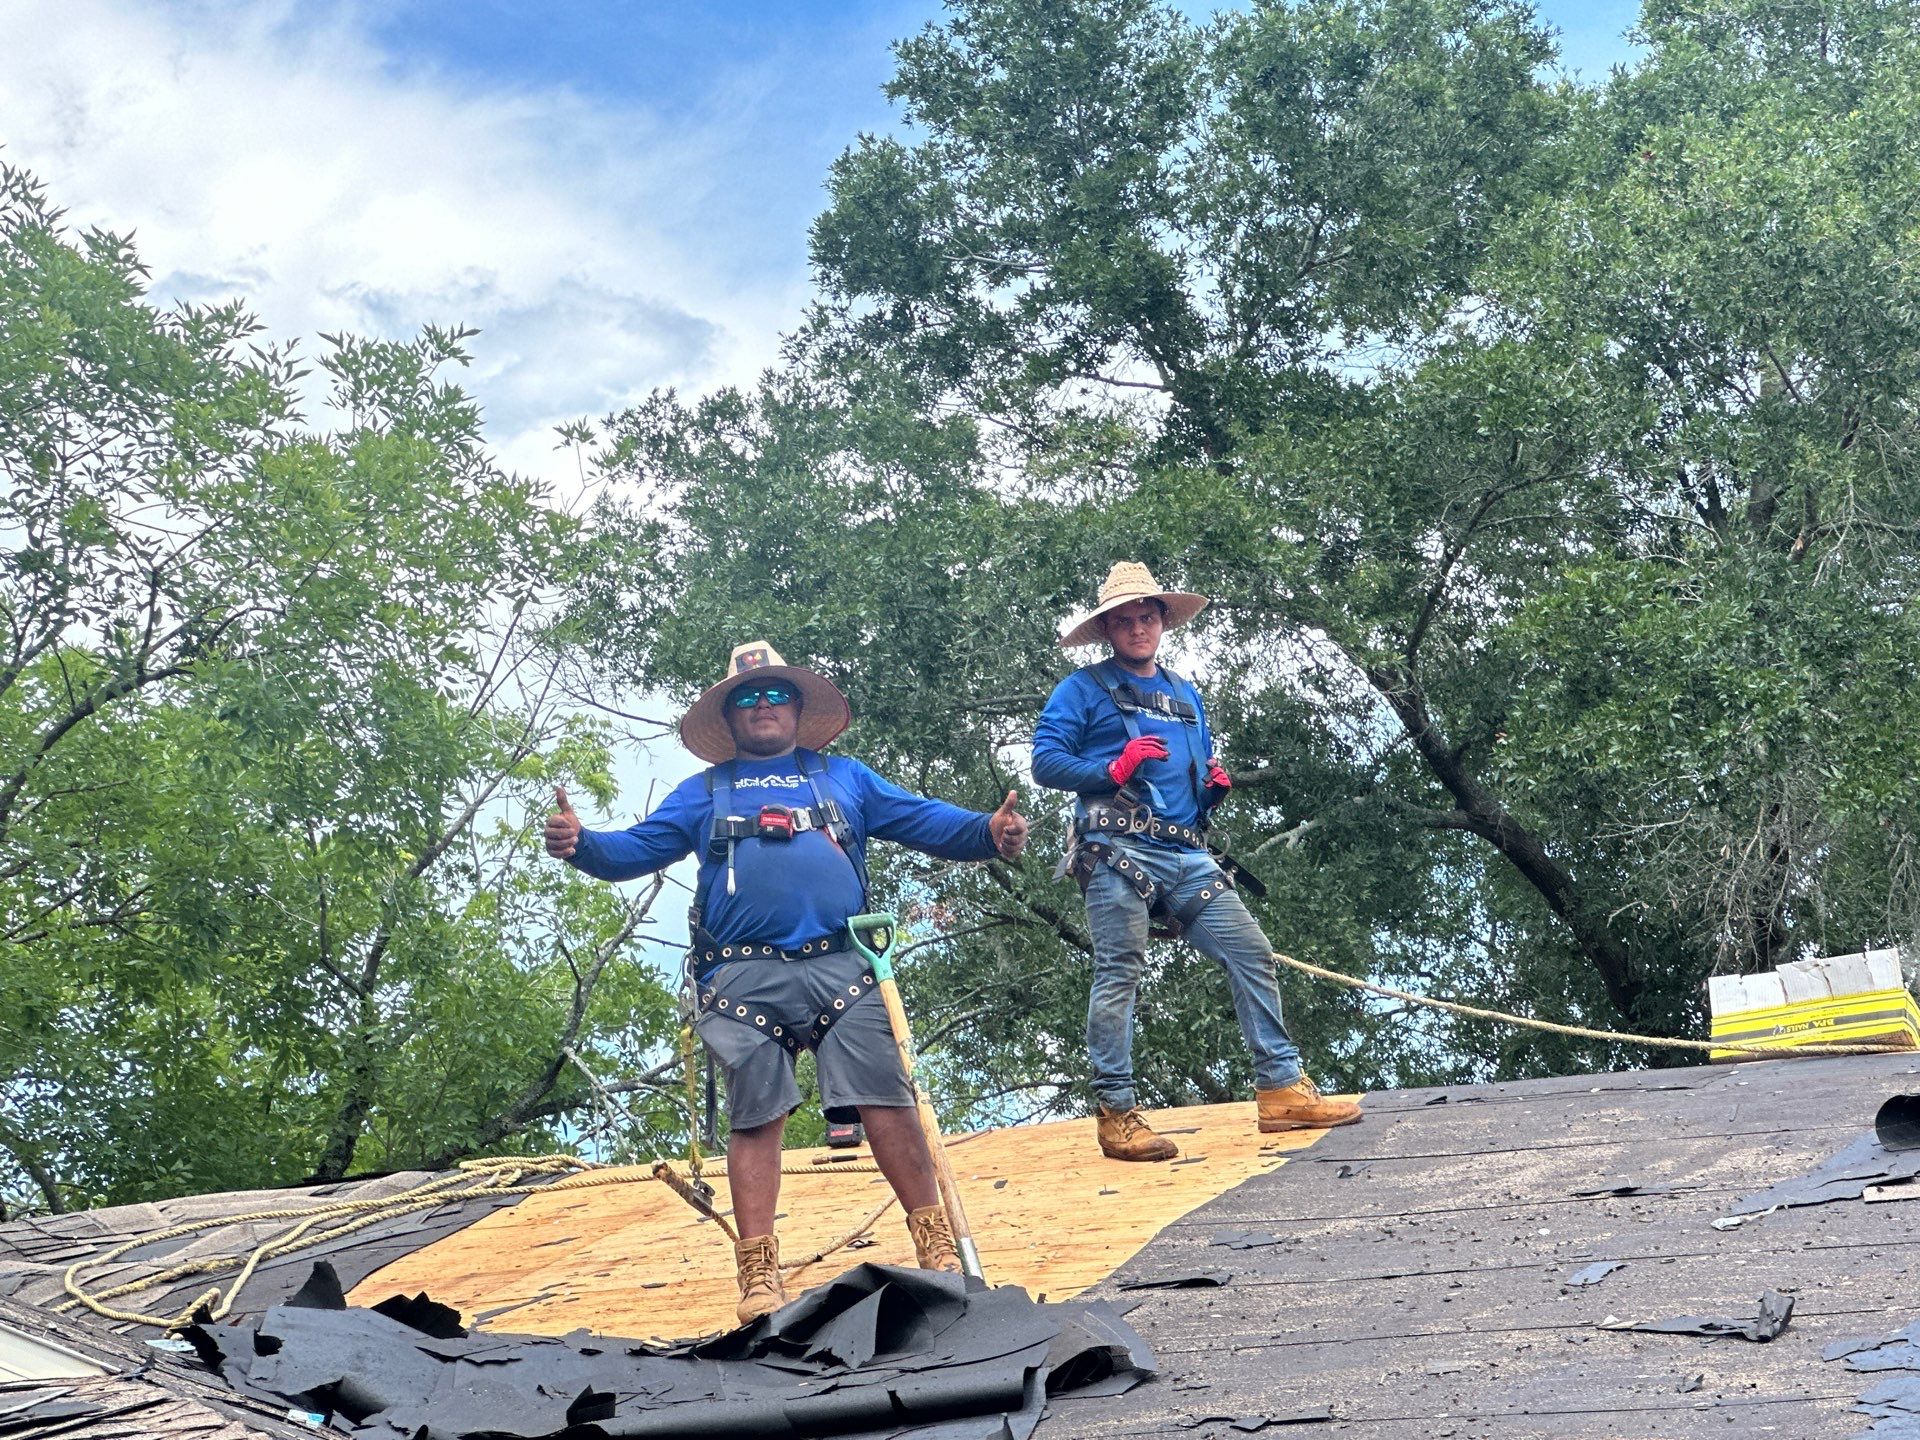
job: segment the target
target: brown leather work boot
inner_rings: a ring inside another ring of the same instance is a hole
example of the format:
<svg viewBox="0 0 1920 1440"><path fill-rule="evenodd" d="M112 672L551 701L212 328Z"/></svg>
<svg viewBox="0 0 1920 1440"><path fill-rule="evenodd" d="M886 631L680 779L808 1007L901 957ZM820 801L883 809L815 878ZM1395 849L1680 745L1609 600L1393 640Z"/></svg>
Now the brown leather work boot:
<svg viewBox="0 0 1920 1440"><path fill-rule="evenodd" d="M937 1204L912 1210L905 1216L917 1255L919 1268L960 1274L963 1269L944 1207Z"/></svg>
<svg viewBox="0 0 1920 1440"><path fill-rule="evenodd" d="M1303 1075L1295 1083L1283 1088L1256 1091L1258 1131L1271 1133L1302 1129L1330 1128L1358 1122L1362 1117L1361 1107L1355 1102L1324 1099L1312 1079Z"/></svg>
<svg viewBox="0 0 1920 1440"><path fill-rule="evenodd" d="M771 1235L741 1239L735 1242L737 1274L741 1297L735 1312L741 1324L746 1324L781 1307L787 1301L780 1270L777 1238Z"/></svg>
<svg viewBox="0 0 1920 1440"><path fill-rule="evenodd" d="M1126 1111L1116 1111L1102 1105L1099 1111L1097 1131L1100 1148L1106 1157L1127 1161L1161 1161L1173 1159L1178 1155L1178 1148L1171 1140L1155 1134L1147 1124L1137 1106Z"/></svg>

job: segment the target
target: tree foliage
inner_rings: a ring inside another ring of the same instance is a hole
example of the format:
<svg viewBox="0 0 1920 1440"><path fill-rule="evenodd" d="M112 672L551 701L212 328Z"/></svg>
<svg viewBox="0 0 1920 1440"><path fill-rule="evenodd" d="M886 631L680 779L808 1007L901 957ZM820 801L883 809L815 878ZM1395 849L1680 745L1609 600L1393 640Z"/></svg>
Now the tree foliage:
<svg viewBox="0 0 1920 1440"><path fill-rule="evenodd" d="M157 307L127 240L67 229L27 175L0 174L0 1193L51 1207L419 1163L561 1139L623 1095L639 1108L631 1149L674 1143L670 999L634 954L653 894L589 885L538 859L519 823L557 778L611 799L606 732L567 699L572 678L693 695L736 641L761 634L845 684L857 716L844 746L908 785L986 809L1022 774L1038 704L1068 666L1053 629L1123 556L1216 598L1170 657L1203 683L1236 785L1223 825L1271 890L1255 909L1283 951L1544 1018L1697 1034L1705 975L1910 939L1920 927L1916 419L1920 350L1912 245L1920 29L1903 6L1649 0L1635 64L1592 86L1556 79L1550 38L1518 0L1327 0L1254 4L1205 22L1122 0L961 0L896 51L897 131L859 139L835 165L812 237L817 303L759 383L687 399L664 391L585 435L604 487L584 526L488 458L474 405L443 373L464 360L465 331L326 343L317 377L260 339L244 307ZM907 996L943 1103L954 1119L1013 1119L1081 1103L1088 944L1078 897L1050 875L1067 807L1030 793L1038 843L1020 865L950 866L882 849L879 886L908 920ZM1637 1046L1566 1042L1369 1002L1285 975L1290 1020L1320 1077L1344 1087L1520 1075L1662 1058ZM1141 1007L1140 1090L1150 1104L1229 1099L1251 1083L1222 977L1173 947L1156 953ZM317 387L334 425L299 413Z"/></svg>
<svg viewBox="0 0 1920 1440"><path fill-rule="evenodd" d="M29 175L7 169L0 182L0 845L0 1194L53 1208L442 1161L494 1145L541 1145L584 1098L561 1044L595 1053L612 1081L642 1074L671 1014L657 983L625 956L644 911L535 863L516 818L555 774L606 785L604 736L559 712L551 686L559 653L539 635L538 577L569 566L578 531L532 484L498 471L481 445L476 407L438 372L464 358L461 333L430 331L410 344L335 339L320 362L340 428L317 432L296 413L303 371L290 353L261 346L242 306L155 308L131 244L98 230L71 235Z"/></svg>
<svg viewBox="0 0 1920 1440"><path fill-rule="evenodd" d="M1257 5L1204 24L1118 0L969 0L895 50L902 134L861 138L836 165L813 239L818 308L759 386L685 402L669 394L609 421L600 460L617 484L595 537L610 558L578 613L620 675L689 689L711 669L717 634L765 633L844 678L856 701L851 748L938 792L984 800L1019 765L1038 702L1065 667L1051 630L1123 555L1216 598L1176 658L1202 674L1239 783L1225 823L1273 885L1261 916L1283 950L1528 1013L1670 1033L1698 1030L1705 974L1904 939L1915 931L1914 603L1920 496L1910 469L1915 323L1909 250L1915 35L1898 6L1650 5L1642 60L1593 88L1553 80L1550 40L1525 6L1488 0L1336 0ZM910 984L946 1047L950 1101L986 1113L1008 1093L1072 1103L1087 975L1077 902L1037 857L1008 873L901 876L932 935ZM1287 981L1291 1016L1317 1063L1341 1084L1525 1072L1648 1058L1638 1048L1562 1044L1375 1007ZM1168 952L1143 1005L1143 1092L1157 1103L1226 1096L1248 1079L1219 979Z"/></svg>

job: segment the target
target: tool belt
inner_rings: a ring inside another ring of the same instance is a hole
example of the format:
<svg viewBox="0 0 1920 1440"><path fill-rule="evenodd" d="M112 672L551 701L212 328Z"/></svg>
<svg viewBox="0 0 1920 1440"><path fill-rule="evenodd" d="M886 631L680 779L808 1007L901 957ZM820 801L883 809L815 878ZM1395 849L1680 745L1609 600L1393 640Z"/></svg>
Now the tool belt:
<svg viewBox="0 0 1920 1440"><path fill-rule="evenodd" d="M797 1028L766 1014L751 1004L730 998L716 985L704 984L695 991L695 1000L699 1012L704 1015L718 1015L756 1028L780 1045L796 1060L802 1050L815 1049L841 1015L875 989L877 981L869 970L843 988L845 993L835 996L830 1006L812 1018L804 1029ZM756 951L772 948L755 946Z"/></svg>
<svg viewBox="0 0 1920 1440"><path fill-rule="evenodd" d="M782 948L762 943L731 943L723 945L713 940L703 929L696 932L689 954L692 975L702 977L716 965L742 959L776 959L784 961L796 961L854 948L850 934L844 927L837 931L807 942L798 947Z"/></svg>
<svg viewBox="0 0 1920 1440"><path fill-rule="evenodd" d="M1143 835L1153 839L1166 839L1190 849L1207 849L1208 845L1203 831L1162 819L1144 806L1131 809L1098 806L1075 818L1074 834L1084 841L1088 836L1103 835L1126 836Z"/></svg>

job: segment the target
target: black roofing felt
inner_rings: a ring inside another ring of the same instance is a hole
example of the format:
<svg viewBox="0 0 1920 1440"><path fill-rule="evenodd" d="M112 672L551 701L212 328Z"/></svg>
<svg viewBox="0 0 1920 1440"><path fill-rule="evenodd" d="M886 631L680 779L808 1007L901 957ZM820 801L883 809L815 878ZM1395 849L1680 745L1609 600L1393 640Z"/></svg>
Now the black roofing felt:
<svg viewBox="0 0 1920 1440"><path fill-rule="evenodd" d="M858 1266L748 1327L672 1347L579 1332L562 1338L465 1331L427 1296L400 1297L370 1309L346 1306L338 1276L322 1261L288 1301L237 1322L188 1328L185 1355L122 1335L83 1331L45 1313L0 1301L0 1325L66 1343L119 1374L75 1380L0 1383L0 1437L49 1440L244 1440L335 1434L370 1440L532 1440L536 1437L846 1437L851 1440L1025 1440L1046 1407L1126 1392L1153 1374L1153 1358L1114 1307L1100 1300L1037 1305L1018 1286L984 1290L956 1276L873 1265Z"/></svg>
<svg viewBox="0 0 1920 1440"><path fill-rule="evenodd" d="M1782 1440L1847 1440L1875 1422L1852 1408L1873 1383L1899 1379L1920 1391L1920 1373L1860 1374L1821 1359L1828 1344L1885 1338L1920 1319L1920 1199L1878 1204L1854 1198L1754 1215L1717 1230L1742 1198L1809 1174L1865 1135L1889 1094L1920 1091L1920 1056L1896 1056L1715 1066L1369 1097L1363 1124L1341 1130L1169 1227L1094 1293L1115 1295L1161 1364L1161 1378L1122 1397L1087 1401L1045 1419L1035 1440L1176 1434L1232 1440L1263 1417L1266 1434L1346 1440L1607 1440L1771 1435ZM1600 1328L1698 1315L1751 1323L1769 1289L1795 1301L1790 1321L1769 1343ZM1224 1287L1127 1290L1122 1285L1211 1270L1232 1272ZM1895 1386L1874 1439L1920 1433ZM1284 1243L1240 1249L1211 1240L1269 1233ZM1627 1262L1594 1284L1569 1284L1603 1262ZM1277 1424L1321 1406L1330 1419ZM1895 1344L1886 1363L1914 1354Z"/></svg>
<svg viewBox="0 0 1920 1440"><path fill-rule="evenodd" d="M674 1437L907 1436L944 1440L1025 1440L1051 1397L1124 1393L1152 1373L1152 1359L1119 1315L1105 1302L1036 1304L1019 1287L971 1288L960 1276L875 1265L860 1265L747 1327L707 1340L668 1347L582 1333L561 1338L447 1331L443 1310L421 1300L372 1310L346 1306L337 1281L323 1265L293 1299L239 1325L211 1325L186 1332L204 1362L236 1391L259 1402L310 1411L331 1431L379 1440L573 1436Z"/></svg>

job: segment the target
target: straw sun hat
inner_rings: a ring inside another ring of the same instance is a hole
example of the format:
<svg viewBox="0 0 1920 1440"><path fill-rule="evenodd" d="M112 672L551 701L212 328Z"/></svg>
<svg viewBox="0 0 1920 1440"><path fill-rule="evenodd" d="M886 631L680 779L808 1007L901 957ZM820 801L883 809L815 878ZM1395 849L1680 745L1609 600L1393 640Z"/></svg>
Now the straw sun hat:
<svg viewBox="0 0 1920 1440"><path fill-rule="evenodd" d="M784 680L792 684L802 699L796 744L811 751L823 748L847 728L851 720L850 706L841 691L821 675L807 669L788 665L777 651L764 640L756 640L733 648L725 678L706 690L681 719L679 729L685 747L700 758L716 764L736 757L736 746L725 717L726 698L739 684Z"/></svg>
<svg viewBox="0 0 1920 1440"><path fill-rule="evenodd" d="M1157 599L1166 606L1165 627L1170 629L1189 622L1207 605L1208 598L1198 594L1162 589L1146 565L1136 562L1122 561L1113 565L1101 587L1097 605L1082 615L1070 618L1062 627L1059 644L1063 647L1101 643L1106 639L1098 622L1103 615L1125 604L1144 599Z"/></svg>

